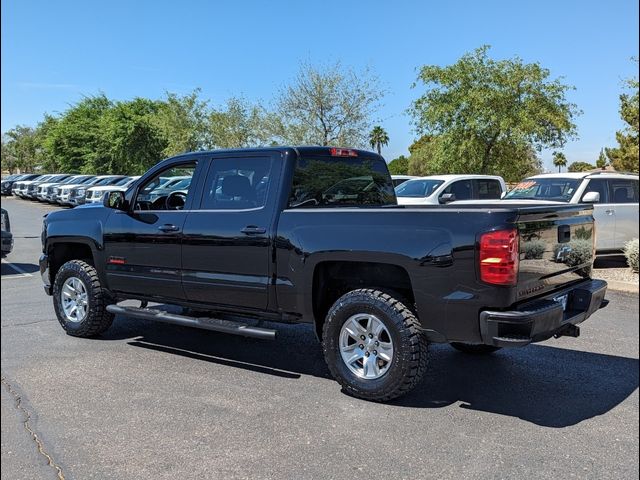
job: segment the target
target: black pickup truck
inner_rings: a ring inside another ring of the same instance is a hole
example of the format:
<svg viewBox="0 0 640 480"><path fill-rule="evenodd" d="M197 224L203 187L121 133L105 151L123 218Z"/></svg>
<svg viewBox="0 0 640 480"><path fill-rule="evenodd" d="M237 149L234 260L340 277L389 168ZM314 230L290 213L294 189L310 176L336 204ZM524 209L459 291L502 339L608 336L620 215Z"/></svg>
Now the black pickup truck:
<svg viewBox="0 0 640 480"><path fill-rule="evenodd" d="M51 213L44 219L40 267L46 293L52 296L57 317L68 334L83 337L99 335L110 327L115 314L268 339L275 338L276 331L265 326L264 321L313 323L331 373L349 394L368 400L386 401L412 390L428 367L428 343L447 343L464 352L480 354L563 336L579 336L579 324L605 304L606 282L590 279L594 242L592 205L524 204L398 207L384 158L366 151L324 147L272 148L188 153L158 163L125 192L108 192L104 204ZM192 178L185 188L163 189L170 178ZM141 307L120 306L118 301L138 299Z"/></svg>

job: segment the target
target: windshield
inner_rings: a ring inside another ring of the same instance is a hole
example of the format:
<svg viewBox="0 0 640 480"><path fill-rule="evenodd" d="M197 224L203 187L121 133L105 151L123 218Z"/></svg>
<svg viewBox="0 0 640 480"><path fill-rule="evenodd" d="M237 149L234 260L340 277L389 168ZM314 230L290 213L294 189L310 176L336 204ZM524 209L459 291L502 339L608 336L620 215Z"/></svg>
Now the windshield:
<svg viewBox="0 0 640 480"><path fill-rule="evenodd" d="M123 186L127 184L132 181L132 178L130 177L126 177L124 178L123 178L114 184L116 186Z"/></svg>
<svg viewBox="0 0 640 480"><path fill-rule="evenodd" d="M582 179L562 178L530 178L521 182L512 189L504 198L509 199L549 200L554 201L569 202L574 194Z"/></svg>
<svg viewBox="0 0 640 480"><path fill-rule="evenodd" d="M94 186L98 186L111 185L117 180L119 180L118 178L112 177L107 177L109 178L104 178L98 182L94 184Z"/></svg>
<svg viewBox="0 0 640 480"><path fill-rule="evenodd" d="M184 179L177 182L175 182L167 186L166 186L162 188L167 188L173 190L183 189L189 187L189 186L191 182L191 178L187 178L189 179Z"/></svg>
<svg viewBox="0 0 640 480"><path fill-rule="evenodd" d="M395 205L396 201L392 182L385 163L382 159L363 156L347 158L317 155L313 156L300 157L295 170L289 203L289 207L363 206L372 206Z"/></svg>
<svg viewBox="0 0 640 480"><path fill-rule="evenodd" d="M407 181L395 188L396 195L399 197L428 197L444 182L441 180L417 179Z"/></svg>

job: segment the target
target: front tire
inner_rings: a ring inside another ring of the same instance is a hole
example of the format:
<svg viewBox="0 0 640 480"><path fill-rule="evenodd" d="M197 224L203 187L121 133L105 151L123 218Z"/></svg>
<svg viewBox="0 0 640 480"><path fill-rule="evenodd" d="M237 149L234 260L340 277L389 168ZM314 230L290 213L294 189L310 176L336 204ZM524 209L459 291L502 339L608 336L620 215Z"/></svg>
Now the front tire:
<svg viewBox="0 0 640 480"><path fill-rule="evenodd" d="M349 292L338 299L328 312L323 329L323 350L326 362L333 376L348 394L367 400L376 401L387 401L401 396L412 390L420 381L427 367L428 359L428 343L421 331L419 321L406 305L384 292L371 289L360 289Z"/></svg>
<svg viewBox="0 0 640 480"><path fill-rule="evenodd" d="M62 265L56 275L53 288L53 295L54 307L58 320L68 335L87 338L99 335L107 330L112 324L114 315L105 310L109 302L109 297L101 285L95 268L82 260L71 260Z"/></svg>

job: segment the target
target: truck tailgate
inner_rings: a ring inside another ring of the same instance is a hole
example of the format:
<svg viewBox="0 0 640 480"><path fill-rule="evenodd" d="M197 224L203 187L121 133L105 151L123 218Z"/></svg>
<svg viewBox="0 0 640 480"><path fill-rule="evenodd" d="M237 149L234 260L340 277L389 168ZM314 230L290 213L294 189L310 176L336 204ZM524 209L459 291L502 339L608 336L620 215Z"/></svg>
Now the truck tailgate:
<svg viewBox="0 0 640 480"><path fill-rule="evenodd" d="M592 205L580 205L560 206L556 204L545 207L531 207L518 209L517 226L520 237L520 258L517 294L518 301L545 293L575 281L590 277L594 256L595 234Z"/></svg>

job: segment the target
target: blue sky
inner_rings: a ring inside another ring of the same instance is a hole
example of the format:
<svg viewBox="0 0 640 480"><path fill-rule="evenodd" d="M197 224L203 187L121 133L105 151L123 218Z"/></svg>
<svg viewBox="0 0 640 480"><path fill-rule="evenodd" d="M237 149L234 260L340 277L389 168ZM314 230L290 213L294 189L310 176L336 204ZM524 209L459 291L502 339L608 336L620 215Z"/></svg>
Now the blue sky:
<svg viewBox="0 0 640 480"><path fill-rule="evenodd" d="M601 147L615 145L615 131L622 126L617 107L623 79L637 74L637 66L629 58L638 55L638 4L637 0L512 2L486 0L482 2L372 1L191 1L68 1L2 0L1 23L1 128L3 132L18 124L35 125L45 112L60 112L82 97L102 91L113 100L139 97L160 98L166 90L182 94L201 86L203 95L217 105L233 94L268 103L280 88L295 76L300 60L321 63L339 61L356 69L372 67L388 92L378 117L392 139L383 153L388 160L406 153L415 136L405 111L420 90L410 88L419 66L427 64L448 65L465 53L483 44L492 44L491 55L498 59L518 55L526 61L537 61L577 89L569 97L584 111L577 121L580 138L564 148L569 161L595 161ZM546 165L550 165L550 152L542 152Z"/></svg>

